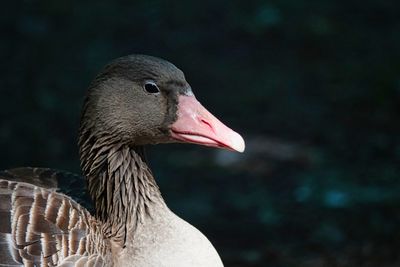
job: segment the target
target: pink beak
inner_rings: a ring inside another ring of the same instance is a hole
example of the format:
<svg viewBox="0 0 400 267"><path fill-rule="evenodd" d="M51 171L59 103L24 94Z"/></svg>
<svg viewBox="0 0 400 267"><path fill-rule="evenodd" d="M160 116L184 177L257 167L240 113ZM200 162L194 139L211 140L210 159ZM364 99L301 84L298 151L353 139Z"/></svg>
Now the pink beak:
<svg viewBox="0 0 400 267"><path fill-rule="evenodd" d="M172 124L171 131L172 137L178 141L191 143L214 147L224 148L240 152L243 152L245 148L245 144L243 138L237 133L226 126L221 122L201 105L194 96L190 96L180 95L178 101L177 120Z"/></svg>

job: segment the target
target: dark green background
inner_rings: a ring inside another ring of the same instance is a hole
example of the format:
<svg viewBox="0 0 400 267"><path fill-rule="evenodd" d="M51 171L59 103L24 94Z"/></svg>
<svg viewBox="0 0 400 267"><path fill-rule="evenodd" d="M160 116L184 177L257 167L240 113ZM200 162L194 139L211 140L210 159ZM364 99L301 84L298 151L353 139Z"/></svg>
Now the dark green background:
<svg viewBox="0 0 400 267"><path fill-rule="evenodd" d="M198 99L221 120L242 134L248 145L244 155L187 145L163 145L151 148L148 156L167 203L179 215L200 229L213 242L227 266L372 266L400 266L400 123L400 1L324 1L276 0L272 1L106 1L29 0L3 2L0 13L1 36L0 49L0 169L21 166L44 166L79 172L79 166L76 143L80 109L86 88L99 69L110 60L126 54L141 53L157 56L170 60L184 71Z"/></svg>

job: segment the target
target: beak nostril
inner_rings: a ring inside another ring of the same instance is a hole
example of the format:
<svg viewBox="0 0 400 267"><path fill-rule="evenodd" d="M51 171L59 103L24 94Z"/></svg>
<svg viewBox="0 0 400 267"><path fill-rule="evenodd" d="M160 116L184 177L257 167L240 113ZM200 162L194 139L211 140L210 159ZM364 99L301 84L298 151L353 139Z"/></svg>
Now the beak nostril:
<svg viewBox="0 0 400 267"><path fill-rule="evenodd" d="M214 132L214 130L210 123L204 119L202 118L201 117L200 121L205 124Z"/></svg>

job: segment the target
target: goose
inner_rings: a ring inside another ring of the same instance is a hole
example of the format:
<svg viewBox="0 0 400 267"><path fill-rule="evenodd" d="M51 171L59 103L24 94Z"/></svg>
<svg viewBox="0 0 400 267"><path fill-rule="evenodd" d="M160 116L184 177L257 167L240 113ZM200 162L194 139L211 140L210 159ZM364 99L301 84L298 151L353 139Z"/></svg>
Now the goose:
<svg viewBox="0 0 400 267"><path fill-rule="evenodd" d="M146 55L130 55L113 60L97 75L90 85L84 102L78 140L82 173L86 180L87 192L93 202L94 212L90 211L76 201L74 196L84 195L85 188L75 184L67 195L57 189L62 184L75 183L76 175L59 170L40 168L18 168L0 172L0 266L78 266L193 267L211 267L224 266L211 242L197 229L173 213L165 203L145 157L145 146L171 142L189 143L243 152L246 144L241 136L226 126L202 106L195 96L182 71L166 60Z"/></svg>

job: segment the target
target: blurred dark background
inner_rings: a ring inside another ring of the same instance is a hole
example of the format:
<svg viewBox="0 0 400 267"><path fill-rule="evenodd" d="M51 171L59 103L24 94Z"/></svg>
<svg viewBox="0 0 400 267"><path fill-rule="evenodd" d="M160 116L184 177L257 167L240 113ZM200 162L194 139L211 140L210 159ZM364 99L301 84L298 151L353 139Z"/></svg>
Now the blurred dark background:
<svg viewBox="0 0 400 267"><path fill-rule="evenodd" d="M309 1L282 0L260 1L105 1L27 0L3 2L0 14L1 39L0 46L0 169L22 166L43 166L80 172L76 142L81 104L88 84L104 64L117 57L133 53L142 53L166 58L183 69L199 100L224 122L242 134L247 142L247 152L239 154L187 145L163 145L150 148L149 155L152 167L167 203L179 215L200 229L212 241L227 266L316 266L369 266L373 267L400 266L400 122L400 1L335 1L331 0Z"/></svg>

